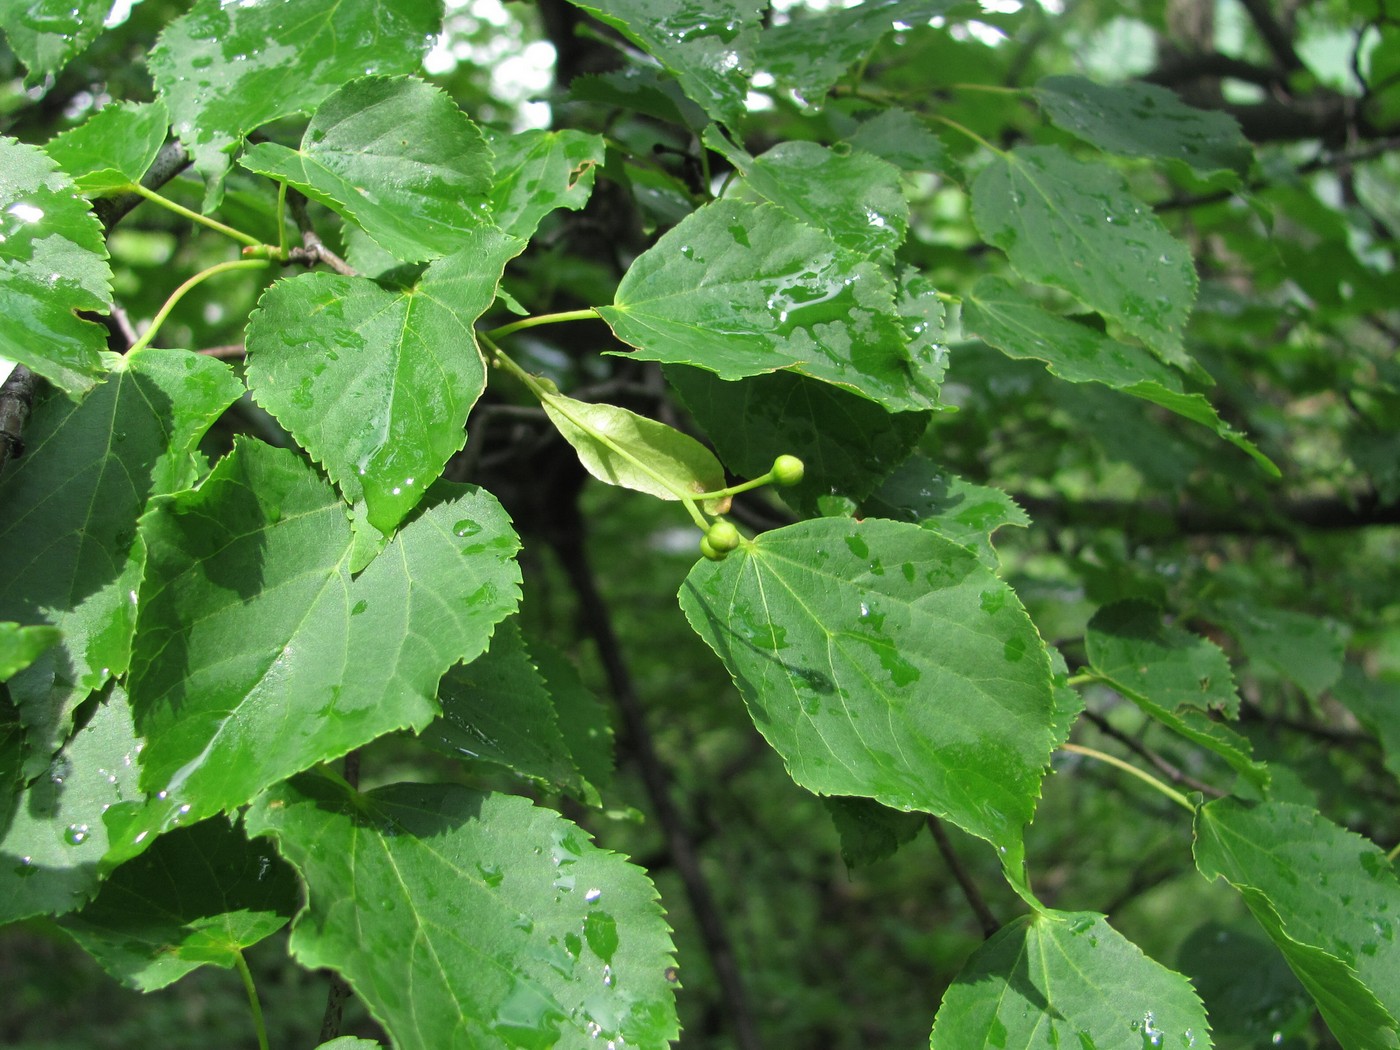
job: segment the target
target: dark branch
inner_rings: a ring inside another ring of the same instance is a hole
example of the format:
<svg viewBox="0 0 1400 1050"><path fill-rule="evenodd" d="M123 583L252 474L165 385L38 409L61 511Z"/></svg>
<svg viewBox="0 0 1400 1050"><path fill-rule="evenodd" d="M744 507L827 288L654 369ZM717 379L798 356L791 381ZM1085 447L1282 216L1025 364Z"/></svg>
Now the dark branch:
<svg viewBox="0 0 1400 1050"><path fill-rule="evenodd" d="M1292 37L1280 22L1276 19L1264 0L1240 0L1259 34L1278 63L1286 72L1302 71L1305 67L1294 47Z"/></svg>
<svg viewBox="0 0 1400 1050"><path fill-rule="evenodd" d="M22 365L16 365L11 373L0 387L0 474L4 471L9 461L22 455L24 450L23 433L34 401L36 378L33 373Z"/></svg>
<svg viewBox="0 0 1400 1050"><path fill-rule="evenodd" d="M141 182L147 189L157 190L170 181L191 164L192 159L181 142L172 139L163 146ZM110 231L117 223L146 199L137 194L130 193L111 197L99 198L93 202L93 209L106 231Z"/></svg>
<svg viewBox="0 0 1400 1050"><path fill-rule="evenodd" d="M310 266L323 263L342 275L357 276L357 271L323 244L311 223L307 208L307 199L299 192L289 189L287 195L287 206L301 234L303 243L301 248L293 248L288 253L288 261Z"/></svg>
<svg viewBox="0 0 1400 1050"><path fill-rule="evenodd" d="M1204 78L1227 78L1271 88L1281 84L1283 80L1278 71L1216 52L1201 52L1188 54L1174 55L1155 70L1142 77L1144 81L1170 87Z"/></svg>
<svg viewBox="0 0 1400 1050"><path fill-rule="evenodd" d="M940 852L949 866L967 901L977 918L985 938L989 938L999 930L1002 924L991 911L976 882L965 868L938 818L930 815L927 821L930 830Z"/></svg>
<svg viewBox="0 0 1400 1050"><path fill-rule="evenodd" d="M1187 774L1158 754L1120 731L1101 716L1094 712L1086 710L1082 713L1101 733L1115 740L1151 764L1175 783L1214 797L1222 797L1227 793Z"/></svg>

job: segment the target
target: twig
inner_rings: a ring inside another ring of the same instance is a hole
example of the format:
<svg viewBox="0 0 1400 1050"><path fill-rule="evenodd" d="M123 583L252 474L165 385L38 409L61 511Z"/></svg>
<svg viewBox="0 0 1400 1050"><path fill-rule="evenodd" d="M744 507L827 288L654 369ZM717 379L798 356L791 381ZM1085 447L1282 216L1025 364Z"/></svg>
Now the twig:
<svg viewBox="0 0 1400 1050"><path fill-rule="evenodd" d="M34 401L36 378L32 372L22 365L16 365L11 373L0 387L0 474L4 471L9 461L22 455L24 450L23 433Z"/></svg>
<svg viewBox="0 0 1400 1050"><path fill-rule="evenodd" d="M969 905L977 918L985 938L989 938L1001 928L1001 923L992 912L975 881L971 877L954 848L941 822L937 817L930 815L927 819L928 826L940 852L943 856Z"/></svg>
<svg viewBox="0 0 1400 1050"><path fill-rule="evenodd" d="M308 214L306 197L300 193L289 189L287 193L287 206L301 234L303 247L290 249L287 261L311 266L322 262L340 274L347 276L357 276L358 272L335 253L325 246L315 231Z"/></svg>
<svg viewBox="0 0 1400 1050"><path fill-rule="evenodd" d="M680 875L719 985L725 1015L733 1029L736 1045L743 1050L759 1050L761 1042L726 927L702 869L695 844L670 793L669 775L657 752L611 622L610 611L597 587L580 534L553 538L553 545L578 597L580 615L597 648L626 730L632 743L647 793L663 830L673 863Z"/></svg>
<svg viewBox="0 0 1400 1050"><path fill-rule="evenodd" d="M1155 752L1120 731L1100 715L1092 711L1085 710L1082 715L1095 725L1101 733L1119 742L1133 752L1149 762L1174 782L1213 797L1223 797L1227 793L1191 776Z"/></svg>
<svg viewBox="0 0 1400 1050"><path fill-rule="evenodd" d="M1291 72L1303 70L1305 66L1295 49L1291 36L1275 18L1264 0L1240 0L1256 29L1275 58L1284 70Z"/></svg>
<svg viewBox="0 0 1400 1050"><path fill-rule="evenodd" d="M156 190L172 179L191 164L192 159L181 142L172 139L163 146L140 183L148 189ZM145 200L135 192L108 198L99 198L93 202L93 208L106 231L110 232L113 226Z"/></svg>
<svg viewBox="0 0 1400 1050"><path fill-rule="evenodd" d="M200 354L222 360L235 360L244 358L246 354L246 349L244 345L240 344L228 344L206 348L196 351Z"/></svg>

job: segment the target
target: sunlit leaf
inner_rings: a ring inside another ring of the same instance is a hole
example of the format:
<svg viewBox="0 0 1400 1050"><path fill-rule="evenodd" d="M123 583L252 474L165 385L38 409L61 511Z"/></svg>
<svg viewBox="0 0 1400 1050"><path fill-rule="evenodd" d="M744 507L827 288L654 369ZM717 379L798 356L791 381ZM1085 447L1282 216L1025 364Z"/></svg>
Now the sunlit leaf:
<svg viewBox="0 0 1400 1050"><path fill-rule="evenodd" d="M474 334L474 322L492 304L505 263L523 248L523 242L488 227L462 235L460 252L431 264L411 287L385 287L365 278L323 273L305 274L271 286L247 326L248 381L254 397L322 464L349 501L366 499L370 524L389 534L423 497L452 454L463 448L467 415L485 387L486 371Z"/></svg>
<svg viewBox="0 0 1400 1050"><path fill-rule="evenodd" d="M1061 1047L1079 1050L1131 1050L1172 1047L1211 1047L1209 1027L1204 1009L1186 978L1154 962L1095 913L1049 911L1015 919L977 951L945 994L931 1035L932 1050L1056 1050Z"/></svg>
<svg viewBox="0 0 1400 1050"><path fill-rule="evenodd" d="M680 602L692 626L726 664L763 735L781 755L796 783L820 794L868 796L897 809L933 812L998 845L1019 841L1021 826L1031 819L1051 749L1053 714L1050 669L1041 640L1012 591L965 548L912 524L880 520L818 519L764 533L719 563L697 563L681 589Z"/></svg>
<svg viewBox="0 0 1400 1050"><path fill-rule="evenodd" d="M527 240L534 234L542 218L559 207L578 211L589 199L598 167L604 160L604 143L601 137L574 130L548 131L535 129L511 134L488 132L487 140L494 154L495 176L490 196L492 216L497 226L515 236Z"/></svg>
<svg viewBox="0 0 1400 1050"><path fill-rule="evenodd" d="M296 454L241 439L199 488L162 502L141 522L148 553L129 683L138 722L149 742L142 754L142 782L163 804L131 834L193 821L241 804L270 784L398 728L424 728L437 712L437 682L449 666L486 650L493 628L518 602L517 540L499 503L481 490L443 484L373 562L352 579L347 560L352 540L345 506L327 482Z"/></svg>
<svg viewBox="0 0 1400 1050"><path fill-rule="evenodd" d="M433 38L441 30L441 0L299 0L294 4L265 0L226 4L216 0L197 0L190 12L167 25L148 61L152 77L171 114L176 135L187 145L206 180L205 210L218 205L231 156L245 134L278 118L311 111L346 80L369 73L408 73L417 69Z"/></svg>
<svg viewBox="0 0 1400 1050"><path fill-rule="evenodd" d="M448 786L397 785L362 796L319 777L303 776L264 795L248 814L249 832L271 834L307 884L307 905L294 924L290 949L309 968L328 966L343 974L401 1050L488 1046L533 1047L662 1047L678 1035L671 985L665 976L674 950L653 889L641 870L592 845L578 827L524 799Z"/></svg>
<svg viewBox="0 0 1400 1050"><path fill-rule="evenodd" d="M266 843L249 843L240 831L219 818L163 835L146 854L119 867L91 903L62 922L62 927L111 975L128 986L147 992L162 988L203 965L234 966L240 952L287 924L299 900L295 876Z"/></svg>
<svg viewBox="0 0 1400 1050"><path fill-rule="evenodd" d="M926 363L911 356L907 336L894 316L895 286L877 266L841 249L823 233L801 223L776 206L718 200L688 217L633 263L618 288L614 305L598 309L620 339L638 348L633 356L650 360L695 365L729 380L787 369L846 388L897 411L932 407L936 402L936 377L925 374Z"/></svg>
<svg viewBox="0 0 1400 1050"><path fill-rule="evenodd" d="M316 110L297 151L272 143L259 143L248 149L239 162L250 170L283 181L354 221L387 251L403 261L418 261L458 252L491 223L492 157L482 133L441 90L412 77L378 77L357 78L329 96Z"/></svg>
<svg viewBox="0 0 1400 1050"><path fill-rule="evenodd" d="M148 103L121 103L107 106L88 119L84 124L55 136L43 148L74 181L79 191L90 197L119 190L140 180L156 157L167 136L169 118L163 103L157 101Z"/></svg>
<svg viewBox="0 0 1400 1050"><path fill-rule="evenodd" d="M24 365L69 393L84 392L104 370L101 352L106 346L106 331L95 322L78 318L74 311L85 310L104 313L109 309L111 276L99 222L69 180L42 150L0 135L0 314L8 322L0 326L0 357Z"/></svg>
<svg viewBox="0 0 1400 1050"><path fill-rule="evenodd" d="M25 626L12 622L0 622L0 682L4 682L19 671L30 665L42 652L60 640L61 634L57 628L43 625Z"/></svg>
<svg viewBox="0 0 1400 1050"><path fill-rule="evenodd" d="M1131 195L1122 176L1107 166L1078 161L1056 146L1028 146L998 155L977 177L972 188L973 217L984 238L1006 252L1013 266L1026 278L1062 288L1138 337L1166 362L1191 371L1193 363L1182 347L1183 331L1196 294L1197 280L1188 247L1168 234L1151 209Z"/></svg>
<svg viewBox="0 0 1400 1050"><path fill-rule="evenodd" d="M0 0L0 23L11 49L30 70L25 82L32 85L41 82L46 74L57 74L70 59L88 47L102 31L106 17L113 7L113 0Z"/></svg>

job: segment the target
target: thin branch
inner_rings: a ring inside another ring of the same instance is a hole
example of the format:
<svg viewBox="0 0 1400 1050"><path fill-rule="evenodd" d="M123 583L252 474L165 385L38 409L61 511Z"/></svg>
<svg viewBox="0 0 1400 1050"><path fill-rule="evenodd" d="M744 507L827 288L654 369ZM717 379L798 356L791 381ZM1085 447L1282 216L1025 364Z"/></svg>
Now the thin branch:
<svg viewBox="0 0 1400 1050"><path fill-rule="evenodd" d="M236 360L244 358L246 354L245 345L240 344L228 344L201 349L197 353L223 360Z"/></svg>
<svg viewBox="0 0 1400 1050"><path fill-rule="evenodd" d="M1092 711L1085 710L1082 715L1096 726L1101 733L1117 741L1130 750L1149 762L1174 782L1213 797L1224 797L1226 792L1189 775L1154 751L1120 731L1101 716Z"/></svg>
<svg viewBox="0 0 1400 1050"><path fill-rule="evenodd" d="M140 183L149 190L157 190L175 177L191 164L192 158L179 140L172 139L163 146ZM124 217L145 201L141 195L133 192L108 198L99 198L93 202L93 208L107 233Z"/></svg>
<svg viewBox="0 0 1400 1050"><path fill-rule="evenodd" d="M314 229L308 214L306 196L290 189L287 193L287 207L302 235L302 247L290 249L287 261L311 266L322 262L338 273L347 276L355 276L359 273L335 253L325 246Z"/></svg>
<svg viewBox="0 0 1400 1050"><path fill-rule="evenodd" d="M11 373L0 387L0 474L4 471L9 461L22 455L24 450L23 434L35 397L36 376L23 365L16 365Z"/></svg>
<svg viewBox="0 0 1400 1050"><path fill-rule="evenodd" d="M1240 0L1259 34L1280 66L1289 73L1304 70L1305 66L1294 47L1291 35L1275 17L1267 4L1262 0Z"/></svg>
<svg viewBox="0 0 1400 1050"><path fill-rule="evenodd" d="M630 738L646 790L665 836L672 861L680 875L718 981L726 1018L732 1027L737 1046L744 1050L759 1050L762 1043L725 924L700 863L695 844L670 791L670 777L659 756L612 625L610 611L597 586L581 537L575 530L572 535L553 537L553 545L578 597L580 617L597 648L627 734Z"/></svg>
<svg viewBox="0 0 1400 1050"><path fill-rule="evenodd" d="M927 819L928 826L937 846L979 923L985 938L989 938L1001 928L1001 923L990 909L977 884L966 869L947 835L946 831L937 817L930 815Z"/></svg>

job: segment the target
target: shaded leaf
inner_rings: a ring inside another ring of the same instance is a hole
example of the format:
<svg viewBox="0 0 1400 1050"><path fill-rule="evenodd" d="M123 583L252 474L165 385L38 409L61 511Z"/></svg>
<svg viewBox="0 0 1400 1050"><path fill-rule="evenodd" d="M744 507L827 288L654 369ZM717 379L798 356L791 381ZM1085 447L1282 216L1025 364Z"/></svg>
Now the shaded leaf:
<svg viewBox="0 0 1400 1050"><path fill-rule="evenodd" d="M1392 678L1374 679L1366 677L1358 667L1348 664L1344 669L1343 676L1333 689L1333 694L1381 744L1386 768L1396 777L1400 779L1400 682Z"/></svg>
<svg viewBox="0 0 1400 1050"><path fill-rule="evenodd" d="M492 157L483 135L444 92L414 77L374 77L357 78L328 96L315 111L297 151L269 142L251 146L239 161L247 169L283 181L358 224L387 251L403 261L419 261L459 252L491 220Z"/></svg>
<svg viewBox="0 0 1400 1050"><path fill-rule="evenodd" d="M901 522L831 518L807 521L762 534L719 563L697 563L679 594L687 619L729 669L757 725L798 784L820 794L869 796L895 809L933 812L1000 846L1019 840L1021 826L1031 819L1052 746L1052 678L1042 642L1011 589L980 564L975 554L931 532Z"/></svg>
<svg viewBox="0 0 1400 1050"><path fill-rule="evenodd" d="M1234 118L1224 112L1202 110L1187 105L1174 93L1158 85L1131 81L1104 86L1082 77L1063 75L1043 77L1032 91L1052 121L1083 140L1106 151L1133 156L1147 156L1182 162L1202 178L1228 172L1235 184L1249 171L1254 152Z"/></svg>
<svg viewBox="0 0 1400 1050"><path fill-rule="evenodd" d="M89 388L105 368L101 355L106 346L106 331L98 324L75 316L78 309L106 313L111 299L111 276L100 223L69 180L42 150L0 135L0 314L8 322L0 327L0 357L24 365L69 393L80 393Z"/></svg>
<svg viewBox="0 0 1400 1050"><path fill-rule="evenodd" d="M1293 682L1311 698L1316 699L1340 678L1343 667L1345 644L1336 626L1322 619L1294 611L1248 604L1242 601L1221 602L1217 608L1222 625L1235 636L1255 671L1270 669Z"/></svg>
<svg viewBox="0 0 1400 1050"><path fill-rule="evenodd" d="M1182 347L1182 334L1196 294L1197 280L1188 247L1168 234L1151 209L1131 195L1121 174L1104 165L1079 162L1057 147L1021 147L997 156L978 176L972 186L973 219L981 233L991 243L1005 251L1016 270L1025 278L1062 288L1145 342L1161 359L1188 371L1196 367Z"/></svg>
<svg viewBox="0 0 1400 1050"><path fill-rule="evenodd" d="M574 130L550 131L535 129L515 133L487 132L487 140L494 154L495 174L490 196L492 215L497 226L514 236L529 240L544 216L560 207L576 211L584 206L591 194L598 166L603 163L605 147L602 137Z"/></svg>
<svg viewBox="0 0 1400 1050"><path fill-rule="evenodd" d="M149 743L142 754L142 781L164 806L128 830L130 844L150 829L198 819L240 805L266 786L396 729L425 727L437 712L436 683L449 666L486 650L493 628L518 602L517 540L500 505L482 490L443 484L373 562L352 579L347 560L352 540L344 505L326 482L293 453L241 439L198 489L164 501L141 521L148 554L129 684L137 719Z"/></svg>
<svg viewBox="0 0 1400 1050"><path fill-rule="evenodd" d="M1052 1050L1063 1047L1127 1050L1161 1047L1211 1047L1206 1013L1187 979L1151 960L1096 913L1047 911L1013 920L975 953L944 996L930 1039L933 1050L985 1050Z"/></svg>
<svg viewBox="0 0 1400 1050"><path fill-rule="evenodd" d="M73 179L78 191L90 197L118 191L140 180L156 157L166 138L169 118L164 105L157 101L148 103L124 103L108 105L79 126L55 136L43 148Z"/></svg>
<svg viewBox="0 0 1400 1050"><path fill-rule="evenodd" d="M818 497L835 493L857 500L868 494L886 473L905 458L928 426L928 414L915 412L891 414L873 402L794 372L777 372L730 383L702 369L668 365L665 375L731 471L744 478L765 475L778 455L795 454L805 463L804 479L796 486L778 490L784 499L810 514L816 511Z"/></svg>
<svg viewBox="0 0 1400 1050"><path fill-rule="evenodd" d="M686 0L569 0L625 35L677 76L680 87L714 119L734 125L742 118L759 22L766 5L758 0L711 0L702 8Z"/></svg>
<svg viewBox="0 0 1400 1050"><path fill-rule="evenodd" d="M1146 602L1132 600L1114 603L1099 610L1087 626L1085 643L1089 661L1095 672L1124 691L1151 698L1153 702L1167 709L1186 707L1219 709L1232 719L1237 717L1240 702L1228 658L1216 644L1174 625L1164 623L1161 610Z"/></svg>
<svg viewBox="0 0 1400 1050"><path fill-rule="evenodd" d="M699 132L711 122L704 111L686 96L674 78L657 68L630 65L621 69L600 74L577 76L569 83L569 96L580 101L597 103L640 113Z"/></svg>
<svg viewBox="0 0 1400 1050"><path fill-rule="evenodd" d="M911 358L907 337L894 316L894 285L875 265L847 253L825 236L774 206L720 200L702 208L676 226L631 265L618 288L614 305L597 310L620 339L638 348L632 355L642 359L694 365L730 379L787 369L848 389L898 412L936 405L936 380L925 373L925 361Z"/></svg>
<svg viewBox="0 0 1400 1050"><path fill-rule="evenodd" d="M27 729L34 760L42 767L67 734L73 708L92 692L127 669L143 555L134 524L152 497L188 486L195 479L190 455L209 426L238 396L242 388L225 363L184 351L146 348L116 360L115 371L79 405L56 395L36 406L26 434L28 451L5 471L0 491L0 618L29 623L49 623L61 629L62 639L8 684Z"/></svg>
<svg viewBox="0 0 1400 1050"><path fill-rule="evenodd" d="M559 729L569 748L573 764L585 779L581 800L592 806L602 805L599 791L610 785L614 768L613 733L609 719L609 710L583 682L577 669L563 653L538 636L529 636L526 640L528 650L544 679L556 712Z"/></svg>
<svg viewBox="0 0 1400 1050"><path fill-rule="evenodd" d="M11 49L29 69L26 85L39 84L46 75L59 73L70 59L88 47L103 30L105 20L113 5L112 0L0 0L0 23Z"/></svg>
<svg viewBox="0 0 1400 1050"><path fill-rule="evenodd" d="M57 628L43 625L25 626L12 622L0 622L0 682L6 681L12 676L32 663L40 654L60 640L61 634Z"/></svg>
<svg viewBox="0 0 1400 1050"><path fill-rule="evenodd" d="M900 847L913 840L922 829L927 819L923 814L899 812L868 798L833 796L822 799L840 838L842 859L848 868L868 865L894 855Z"/></svg>
<svg viewBox="0 0 1400 1050"><path fill-rule="evenodd" d="M307 884L307 905L294 924L290 949L305 967L330 966L342 973L401 1050L505 1046L516 1047L663 1046L678 1033L671 987L665 975L674 951L653 889L641 870L590 844L584 832L549 810L535 808L525 799L447 786L397 785L364 796L321 778L302 776L262 797L247 816L249 832L271 834Z"/></svg>
<svg viewBox="0 0 1400 1050"><path fill-rule="evenodd" d="M1395 938L1400 916L1400 885L1384 853L1370 841L1336 825L1307 807L1277 802L1250 805L1226 797L1197 810L1195 852L1197 867L1208 880L1222 877L1243 894L1247 905L1317 1002L1333 1033L1346 1049L1399 1046L1395 1018L1400 1016L1400 947Z"/></svg>
<svg viewBox="0 0 1400 1050"><path fill-rule="evenodd" d="M549 691L514 621L508 621L497 627L487 652L468 663L451 667L439 683L438 700L443 712L421 734L423 741L454 758L489 762L553 788L580 793L581 779L562 736Z"/></svg>
<svg viewBox="0 0 1400 1050"><path fill-rule="evenodd" d="M987 277L980 280L963 302L963 321L968 329L1011 358L1043 361L1052 374L1074 383L1097 382L1150 402L1204 426L1251 456L1273 476L1280 476L1279 470L1252 442L1220 418L1203 394L1185 392L1178 374L1140 348L1110 338L1086 326L1044 310L1001 278Z"/></svg>
<svg viewBox="0 0 1400 1050"><path fill-rule="evenodd" d="M363 278L317 272L278 282L265 293L247 327L248 381L253 395L321 464L349 501L366 499L369 523L388 535L421 500L452 454L464 447L466 418L485 386L486 370L474 334L475 321L492 304L505 263L524 247L523 242L491 228L464 234L461 252L431 264L410 287L385 287Z"/></svg>
<svg viewBox="0 0 1400 1050"><path fill-rule="evenodd" d="M841 247L864 256L889 259L906 237L910 211L899 184L899 173L891 164L864 152L839 153L812 142L783 142L754 158L713 129L708 129L703 142L731 162L744 178L741 187L787 211L792 217L824 232Z"/></svg>
<svg viewBox="0 0 1400 1050"><path fill-rule="evenodd" d="M157 90L169 109L176 134L187 146L206 181L205 208L210 211L222 198L222 184L232 154L245 134L275 119L310 111L348 79L368 73L407 73L416 70L442 23L441 0L300 0L295 4L265 2L226 4L216 0L197 0L190 12L168 24L150 55L149 66Z"/></svg>
<svg viewBox="0 0 1400 1050"><path fill-rule="evenodd" d="M90 904L62 921L61 926L113 977L130 987L149 992L166 986L205 964L233 968L241 951L270 935L288 922L299 900L296 878L267 843L249 843L240 831L219 818L163 835L147 853L119 867Z"/></svg>
<svg viewBox="0 0 1400 1050"><path fill-rule="evenodd" d="M1207 1008L1215 1046L1235 1050L1248 1050L1297 1037L1307 1030L1317 1012L1312 1001L1283 958L1257 931L1250 920L1242 918L1239 923L1204 922L1185 939L1177 953L1178 966L1189 976Z"/></svg>
<svg viewBox="0 0 1400 1050"><path fill-rule="evenodd" d="M845 138L850 145L882 159L905 171L914 172L943 172L947 169L948 161L943 143L919 117L909 111L898 107L890 107L881 110L874 116L863 122Z"/></svg>
<svg viewBox="0 0 1400 1050"><path fill-rule="evenodd" d="M541 404L553 424L578 454L581 463L590 474L606 483L650 494L664 500L680 500L678 492L697 494L725 488L724 470L711 452L693 438L665 424L620 407L601 403L587 403L549 392L541 397ZM728 500L718 500L714 513L721 513L727 508Z"/></svg>
<svg viewBox="0 0 1400 1050"><path fill-rule="evenodd" d="M125 694L115 686L87 722L50 761L46 770L26 786L0 784L0 792L19 791L7 829L0 833L0 925L36 914L60 915L78 908L97 891L102 861L109 839L103 816L113 803L141 797L137 786L136 757L140 747ZM0 811L11 808L0 802Z"/></svg>

